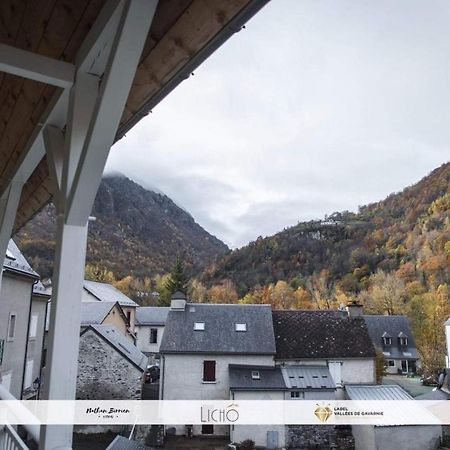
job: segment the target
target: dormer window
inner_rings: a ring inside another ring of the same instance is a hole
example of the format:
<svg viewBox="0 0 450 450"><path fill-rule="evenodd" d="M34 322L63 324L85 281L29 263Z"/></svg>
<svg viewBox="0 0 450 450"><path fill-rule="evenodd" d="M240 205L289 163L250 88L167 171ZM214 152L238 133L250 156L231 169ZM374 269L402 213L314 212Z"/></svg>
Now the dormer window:
<svg viewBox="0 0 450 450"><path fill-rule="evenodd" d="M386 332L384 332L382 336L383 345L386 346L391 346L392 344L392 339L391 335Z"/></svg>
<svg viewBox="0 0 450 450"><path fill-rule="evenodd" d="M205 329L205 323L203 322L195 322L194 325L194 330L197 331L204 331Z"/></svg>
<svg viewBox="0 0 450 450"><path fill-rule="evenodd" d="M236 323L235 326L235 331L240 332L246 332L247 330L247 324L245 323Z"/></svg>
<svg viewBox="0 0 450 450"><path fill-rule="evenodd" d="M408 342L407 337L399 337L399 345L402 346L407 346L408 344Z"/></svg>
<svg viewBox="0 0 450 450"><path fill-rule="evenodd" d="M260 380L260 375L259 371L252 371L251 374L252 379L255 380Z"/></svg>

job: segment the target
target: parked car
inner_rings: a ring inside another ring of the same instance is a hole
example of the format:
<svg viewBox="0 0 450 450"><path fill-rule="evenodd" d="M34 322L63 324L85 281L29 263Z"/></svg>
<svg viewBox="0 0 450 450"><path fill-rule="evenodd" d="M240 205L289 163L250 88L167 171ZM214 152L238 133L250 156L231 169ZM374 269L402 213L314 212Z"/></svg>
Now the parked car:
<svg viewBox="0 0 450 450"><path fill-rule="evenodd" d="M423 386L434 386L438 384L438 381L435 375L431 375L427 376L423 376L420 380Z"/></svg>
<svg viewBox="0 0 450 450"><path fill-rule="evenodd" d="M145 376L145 382L148 383L152 383L158 381L160 377L160 370L159 366L155 365L150 365L146 367Z"/></svg>

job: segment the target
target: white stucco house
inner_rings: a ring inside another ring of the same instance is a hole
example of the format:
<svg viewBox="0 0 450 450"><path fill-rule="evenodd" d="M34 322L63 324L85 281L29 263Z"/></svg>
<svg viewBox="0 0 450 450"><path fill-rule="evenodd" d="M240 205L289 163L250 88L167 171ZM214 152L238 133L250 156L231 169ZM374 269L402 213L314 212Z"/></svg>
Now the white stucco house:
<svg viewBox="0 0 450 450"><path fill-rule="evenodd" d="M40 361L35 361L34 353L32 354L27 351L30 342L28 334L28 325L31 320L31 346L39 346L39 343L35 342L38 335L38 319L33 308L32 295L34 284L38 282L39 276L31 267L11 238L8 245L7 253L3 263L3 276L0 294L0 382L16 399L21 399L23 391L32 386L35 366L39 367Z"/></svg>
<svg viewBox="0 0 450 450"><path fill-rule="evenodd" d="M230 398L230 383L229 364L244 365L274 366L275 344L270 305L208 304L188 303L185 298L175 298L172 302L160 348L161 361L160 398L164 400L196 400L219 399L226 400ZM228 436L230 432L229 426L221 425L193 425L192 429L193 435L221 435ZM186 426L178 424L175 428L177 434L186 434Z"/></svg>
<svg viewBox="0 0 450 450"><path fill-rule="evenodd" d="M369 384L376 383L376 353L363 318L349 306L348 311L330 310L273 310L273 324L277 350L275 359L277 365L311 365L328 367L338 391L337 395L343 396L342 390L346 384L361 383Z"/></svg>
<svg viewBox="0 0 450 450"><path fill-rule="evenodd" d="M159 350L163 335L167 318L170 308L168 307L149 307L138 307L136 310L136 321L135 325L136 345L142 352L148 356L150 364L159 359Z"/></svg>
<svg viewBox="0 0 450 450"><path fill-rule="evenodd" d="M217 304L188 303L184 296L177 294L172 302L160 348L161 364L160 398L166 400L261 400L265 399L294 401L303 400L328 400L345 397L345 385L359 383L374 384L376 380L375 365L376 354L365 323L359 312L350 306L347 311L320 310L316 311L291 310L273 311L269 305ZM257 445L273 449L293 444L298 437L307 443L317 438L317 430L312 427L270 426L178 425L174 427L177 434L214 435L229 436L231 442L241 442L246 439L252 439ZM323 439L329 439L325 432Z"/></svg>

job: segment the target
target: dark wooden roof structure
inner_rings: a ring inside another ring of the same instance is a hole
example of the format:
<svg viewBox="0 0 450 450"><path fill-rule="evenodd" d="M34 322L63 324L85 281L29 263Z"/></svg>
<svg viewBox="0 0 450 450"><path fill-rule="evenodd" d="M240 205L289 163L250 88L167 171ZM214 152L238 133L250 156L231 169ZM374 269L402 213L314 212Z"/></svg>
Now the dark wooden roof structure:
<svg viewBox="0 0 450 450"><path fill-rule="evenodd" d="M268 0L160 0L141 58L139 65L116 136L117 141L129 130L226 40L236 32L261 8L266 4ZM72 63L79 48L107 0L1 0L0 5L0 44L5 44L52 58ZM43 83L0 72L0 195L12 179L27 143L40 124L40 119L57 88ZM47 165L44 158L37 167L23 189L14 228L15 232L23 225L51 199L51 191Z"/></svg>

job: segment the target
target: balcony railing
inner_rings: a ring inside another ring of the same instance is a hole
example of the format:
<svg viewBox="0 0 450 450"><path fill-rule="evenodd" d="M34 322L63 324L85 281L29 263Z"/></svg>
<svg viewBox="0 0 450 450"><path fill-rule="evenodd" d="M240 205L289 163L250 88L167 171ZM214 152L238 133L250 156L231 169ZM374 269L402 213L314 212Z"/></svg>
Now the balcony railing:
<svg viewBox="0 0 450 450"><path fill-rule="evenodd" d="M29 448L13 428L9 425L2 425L0 429L0 450L29 450Z"/></svg>
<svg viewBox="0 0 450 450"><path fill-rule="evenodd" d="M0 450L28 450L29 448L21 438L13 427L7 424L3 425L0 425ZM39 442L40 429L39 425L23 425L23 426L30 437L37 443ZM0 400L16 400L16 398L0 383ZM23 405L17 405L17 412L25 412L28 416L31 414Z"/></svg>

